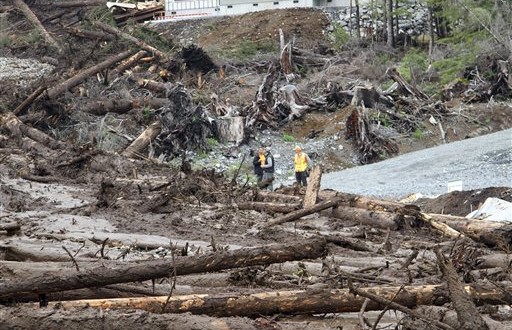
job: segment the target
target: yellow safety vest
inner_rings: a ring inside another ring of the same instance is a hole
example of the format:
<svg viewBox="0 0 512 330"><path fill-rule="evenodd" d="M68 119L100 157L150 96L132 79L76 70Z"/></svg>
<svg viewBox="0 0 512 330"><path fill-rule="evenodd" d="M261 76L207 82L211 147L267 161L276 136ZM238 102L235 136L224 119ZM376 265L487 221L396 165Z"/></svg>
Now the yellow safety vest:
<svg viewBox="0 0 512 330"><path fill-rule="evenodd" d="M259 159L260 165L265 165L266 158L264 154L259 154Z"/></svg>
<svg viewBox="0 0 512 330"><path fill-rule="evenodd" d="M295 172L302 172L306 171L307 167L307 161L306 154L302 152L300 153L295 155L294 161L295 167Z"/></svg>

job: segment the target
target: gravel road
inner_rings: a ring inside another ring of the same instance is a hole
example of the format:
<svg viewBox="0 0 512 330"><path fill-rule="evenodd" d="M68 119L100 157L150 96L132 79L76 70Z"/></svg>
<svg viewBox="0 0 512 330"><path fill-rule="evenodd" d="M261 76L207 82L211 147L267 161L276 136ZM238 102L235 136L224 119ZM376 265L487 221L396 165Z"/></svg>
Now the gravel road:
<svg viewBox="0 0 512 330"><path fill-rule="evenodd" d="M428 197L432 197L446 193L448 189L448 183L462 182L462 190L470 190L489 187L512 186L512 128L502 131L478 137L455 142L398 156L378 163L356 167L323 175L321 185L322 189L328 188L344 192L379 198L400 199L413 194L421 194Z"/></svg>

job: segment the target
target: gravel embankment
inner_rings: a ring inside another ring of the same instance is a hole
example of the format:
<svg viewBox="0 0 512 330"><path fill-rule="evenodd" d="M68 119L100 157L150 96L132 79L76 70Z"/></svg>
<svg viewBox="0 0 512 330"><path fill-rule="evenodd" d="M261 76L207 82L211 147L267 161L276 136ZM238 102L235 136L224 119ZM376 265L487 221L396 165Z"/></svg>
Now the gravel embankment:
<svg viewBox="0 0 512 330"><path fill-rule="evenodd" d="M406 154L377 163L324 174L322 178L322 189L329 188L344 192L380 198L400 199L413 194L421 194L430 198L447 192L449 182L462 181L462 190L470 190L489 187L512 187L512 128L499 132L447 144Z"/></svg>

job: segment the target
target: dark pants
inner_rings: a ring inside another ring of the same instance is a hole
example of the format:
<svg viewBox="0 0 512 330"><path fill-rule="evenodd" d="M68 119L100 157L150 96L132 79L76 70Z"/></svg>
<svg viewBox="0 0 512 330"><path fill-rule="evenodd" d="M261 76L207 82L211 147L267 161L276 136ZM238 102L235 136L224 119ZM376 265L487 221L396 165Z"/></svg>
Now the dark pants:
<svg viewBox="0 0 512 330"><path fill-rule="evenodd" d="M301 172L295 172L296 181L298 185L307 186L307 172L305 171Z"/></svg>

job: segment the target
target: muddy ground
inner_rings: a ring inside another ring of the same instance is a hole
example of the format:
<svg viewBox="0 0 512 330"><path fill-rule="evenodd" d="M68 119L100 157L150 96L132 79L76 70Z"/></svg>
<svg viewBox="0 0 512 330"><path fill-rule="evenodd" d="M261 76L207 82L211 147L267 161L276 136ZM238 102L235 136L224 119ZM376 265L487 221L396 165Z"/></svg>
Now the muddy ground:
<svg viewBox="0 0 512 330"><path fill-rule="evenodd" d="M27 277L27 268L13 269L10 261L37 266L28 273L41 276L57 267L62 274L75 270L74 259L90 262L121 262L168 259L179 253L195 256L273 244L293 244L319 236L331 238L326 257L239 268L133 283L129 287L87 288L49 294L50 306L39 310L35 292L2 303L0 329L136 329L360 329L363 316L380 328L431 329L435 327L401 312L387 311L381 320L377 311L342 313L311 312L288 315L279 312L248 317L152 313L139 309L72 307L61 306L61 301L92 298L205 294L249 294L273 291L304 290L313 298L322 290L347 288L350 281L358 287L445 284L433 250L437 247L454 259L461 281L472 284L482 280L496 284L498 288L512 280L510 266L487 271L478 268L480 258L489 254L510 254L510 229L503 234L504 244L484 244L476 238L448 238L421 221L405 221L395 228L362 223L356 218L340 220L328 210L306 216L300 220L262 229L265 225L283 214L267 208L262 211L243 209L242 203L258 201L297 204L304 196L305 191L288 186L279 187L274 194L263 194L250 182L232 180L232 173L205 166L200 168L160 160L149 155L134 159L120 155L128 143L124 136L136 137L142 127L149 124L148 109L139 108L122 115L91 116L80 107L89 101L85 95L147 93L147 89L135 87L128 73L105 91L96 77L84 83L86 90L72 89L56 100L36 105L21 119L65 144L56 148L2 126L0 134L0 224L18 223L22 227L16 232L0 231L1 285ZM330 42L325 32L328 22L322 12L305 10L248 15L198 24L196 31L187 23L154 28L170 42L195 42L206 49L219 64L227 63L216 54L241 39L261 42L261 47L276 41L279 27L284 27L287 38L296 35L300 47L324 49ZM341 109L335 112L314 112L276 129L258 132L243 146L212 146L211 155L227 148L245 152L272 136L272 148L286 150L297 142L315 149L317 160L327 171L359 165L352 143L343 138L348 111ZM250 104L266 71L265 55L244 62L239 59L227 62L228 80L218 80L215 74L208 75L203 89L196 87L196 76L188 74L182 80L194 93L194 102L208 102L207 87L240 107ZM446 143L511 127L510 107L506 102L467 104L458 99L447 103L448 113L443 119ZM411 205L426 213L439 213L464 216L491 196L512 201L510 187L495 187L477 191L454 192L431 200L418 200ZM298 83L303 91L318 92L327 80L341 77L340 84L371 76L363 63L374 51L348 51L342 61L323 72L314 70ZM53 61L58 73L68 75L105 54L108 42L82 42L70 43L66 61ZM402 153L440 144L439 129L424 117L424 137L418 138L395 131L391 132ZM509 296L502 301L477 304L492 329L512 329ZM9 77L2 85L3 116L12 110L34 90L35 85L19 86L20 77ZM42 62L58 56L43 46L31 47L21 37L2 49L2 55L17 58L35 58ZM442 304L446 318L441 320L457 327L453 304L447 299ZM21 30L29 28L18 11L1 11ZM48 18L56 14L41 7L33 7L38 15ZM141 77L160 79L158 74L145 72ZM294 135L295 141L284 141L283 134ZM48 28L58 32L60 27L46 22ZM46 83L58 82L59 75L53 75ZM320 130L315 138L308 138L311 131ZM407 263L407 258L417 252L417 256ZM321 195L319 203L329 198Z"/></svg>

